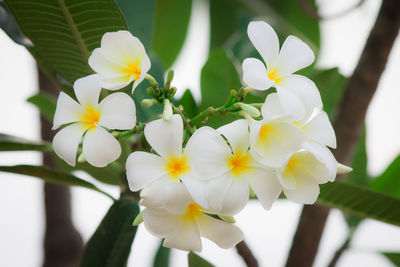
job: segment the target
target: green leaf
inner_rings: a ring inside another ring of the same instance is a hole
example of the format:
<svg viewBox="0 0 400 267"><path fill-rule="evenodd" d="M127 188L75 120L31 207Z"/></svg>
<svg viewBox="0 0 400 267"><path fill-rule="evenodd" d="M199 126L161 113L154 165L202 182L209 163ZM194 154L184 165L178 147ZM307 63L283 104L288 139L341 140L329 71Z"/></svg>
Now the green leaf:
<svg viewBox="0 0 400 267"><path fill-rule="evenodd" d="M393 196L400 197L400 154L389 166L384 172L380 175L370 184L370 188L377 191L383 192L389 194Z"/></svg>
<svg viewBox="0 0 400 267"><path fill-rule="evenodd" d="M115 0L121 11L131 33L140 39L143 44L145 48L149 49L152 35L154 17L155 5L155 0L145 0L147 1L139 0Z"/></svg>
<svg viewBox="0 0 400 267"><path fill-rule="evenodd" d="M337 181L332 183L328 183L320 186L320 194L317 203L323 205L333 208L336 208L354 215L357 216L370 218L400 226L400 198L393 197L388 195L365 188L352 185L342 182Z"/></svg>
<svg viewBox="0 0 400 267"><path fill-rule="evenodd" d="M162 239L155 255L153 263L153 267L169 267L169 262L171 249L163 246L163 241Z"/></svg>
<svg viewBox="0 0 400 267"><path fill-rule="evenodd" d="M21 45L26 46L32 46L32 44L30 40L23 34L20 28L12 15L10 11L5 4L1 1L0 4L0 28L15 42Z"/></svg>
<svg viewBox="0 0 400 267"><path fill-rule="evenodd" d="M353 170L353 171L348 174L347 175L346 182L352 184L361 186L365 186L369 183L370 179L367 172L367 163L366 138L366 133L365 126L357 146L350 166L352 166Z"/></svg>
<svg viewBox="0 0 400 267"><path fill-rule="evenodd" d="M239 89L241 86L239 75L231 59L225 50L216 50L211 53L207 61L201 71L201 95L202 97L201 110L211 106L214 107L218 107L223 105L228 97L231 90L234 89ZM228 117L211 117L207 124L216 127L228 122L232 120L232 116Z"/></svg>
<svg viewBox="0 0 400 267"><path fill-rule="evenodd" d="M58 80L63 80L71 84L77 79L92 73L92 71L88 65L87 60L92 50L100 45L101 36L106 32L128 29L125 22L117 6L113 0L103 0L99 1L85 0L37 0L33 1L19 0L4 0L11 11L23 32L32 42L34 47L30 50L36 58L38 58L50 74Z"/></svg>
<svg viewBox="0 0 400 267"><path fill-rule="evenodd" d="M78 186L86 188L102 193L107 196L114 200L114 198L91 183L86 181L71 174L50 169L42 166L24 165L17 165L13 166L0 166L0 171L30 176L40 178L47 182L55 183L74 186Z"/></svg>
<svg viewBox="0 0 400 267"><path fill-rule="evenodd" d="M37 142L32 141L22 138L10 135L0 133L0 151L25 151L29 150L40 151L52 151L51 145L47 143Z"/></svg>
<svg viewBox="0 0 400 267"><path fill-rule="evenodd" d="M132 223L134 219L139 212L139 208L137 203L130 199L120 199L113 204L105 216L95 232L88 242L82 258L81 267L125 267L137 229L137 227L133 227Z"/></svg>
<svg viewBox="0 0 400 267"><path fill-rule="evenodd" d="M195 253L191 251L188 255L188 266L191 267L214 267L214 265L204 259Z"/></svg>
<svg viewBox="0 0 400 267"><path fill-rule="evenodd" d="M235 31L235 18L236 8L233 2L228 0L219 0L217 1L210 1L210 50L221 48Z"/></svg>
<svg viewBox="0 0 400 267"><path fill-rule="evenodd" d="M182 105L184 109L185 114L190 118L192 118L198 114L199 113L199 109L190 90L188 88L178 102L178 105Z"/></svg>
<svg viewBox="0 0 400 267"><path fill-rule="evenodd" d="M53 121L54 114L56 109L56 100L52 97L44 93L38 93L28 98L27 101L28 102L34 105L38 108L39 108L41 115L42 115L51 122Z"/></svg>
<svg viewBox="0 0 400 267"><path fill-rule="evenodd" d="M400 253L398 252L381 252L382 256L383 255L396 266L400 266Z"/></svg>
<svg viewBox="0 0 400 267"><path fill-rule="evenodd" d="M347 78L340 74L337 67L332 69L322 70L318 70L312 73L310 77L315 83L321 93L321 97L324 105L324 109L327 113L331 121L335 117L339 104L344 92L346 81L347 83Z"/></svg>
<svg viewBox="0 0 400 267"><path fill-rule="evenodd" d="M183 45L187 33L191 12L192 0L157 0L156 3L152 48L155 53L157 53L166 69L170 67L176 59Z"/></svg>

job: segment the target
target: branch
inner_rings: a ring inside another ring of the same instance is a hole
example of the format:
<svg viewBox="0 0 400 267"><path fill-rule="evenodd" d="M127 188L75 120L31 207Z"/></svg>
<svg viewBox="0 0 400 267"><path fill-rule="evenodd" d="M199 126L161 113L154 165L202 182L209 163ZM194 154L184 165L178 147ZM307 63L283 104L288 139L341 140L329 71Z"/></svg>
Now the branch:
<svg viewBox="0 0 400 267"><path fill-rule="evenodd" d="M242 258L245 262L248 267L258 267L258 264L257 260L252 253L250 249L246 244L244 241L242 241L236 245L236 249L238 253Z"/></svg>
<svg viewBox="0 0 400 267"><path fill-rule="evenodd" d="M338 115L334 122L334 126L338 142L338 149L333 153L339 162L348 163L352 156L360 136L367 109L376 89L381 76L384 70L391 50L399 30L400 26L400 1L396 0L383 0L382 5L375 23L371 31L357 66L348 84L341 102ZM286 265L288 267L294 266L298 267L312 266L318 249L320 239L329 213L328 209L316 206L304 206L299 222Z"/></svg>

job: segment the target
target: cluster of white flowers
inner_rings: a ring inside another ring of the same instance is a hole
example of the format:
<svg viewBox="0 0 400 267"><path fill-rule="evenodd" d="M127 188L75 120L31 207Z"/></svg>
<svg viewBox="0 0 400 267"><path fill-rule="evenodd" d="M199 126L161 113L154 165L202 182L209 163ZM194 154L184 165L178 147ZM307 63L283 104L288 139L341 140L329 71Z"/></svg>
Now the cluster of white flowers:
<svg viewBox="0 0 400 267"><path fill-rule="evenodd" d="M243 82L248 89L265 90L274 87L277 91L268 95L261 109L262 118L255 120L248 116L216 129L205 126L196 130L183 148L184 127L182 117L177 114L149 122L144 129L145 138L155 153L135 151L127 159L126 166L128 182L132 191L141 191L141 205L146 207L141 215L145 226L152 234L165 239L164 246L186 250L202 251L201 236L210 239L223 248L231 248L244 238L241 230L229 222L219 219L235 215L245 207L252 190L267 211L283 191L287 199L302 204L313 204L319 195L319 184L334 180L338 171L350 171L348 167L338 164L328 147L336 148L335 134L327 115L322 109L322 101L318 90L313 82L307 78L293 73L311 64L314 60L314 54L306 44L294 36L288 36L280 50L277 34L266 22L250 22L248 28L249 38L266 63L254 58L245 59L243 63ZM150 61L140 41L127 31L104 34L100 48L94 49L88 64L98 73L75 81L74 88L79 104L62 92L58 100L54 123L55 129L64 124L70 124L57 133L53 141L55 152L69 164L74 165L78 147L83 136L82 152L87 161L95 166L102 167L120 157L121 149L119 143L107 130L112 129L132 129L136 122L134 101L127 94L119 92L111 94L98 103L101 88L112 90L123 88L133 81L133 89L145 78L150 67Z"/></svg>

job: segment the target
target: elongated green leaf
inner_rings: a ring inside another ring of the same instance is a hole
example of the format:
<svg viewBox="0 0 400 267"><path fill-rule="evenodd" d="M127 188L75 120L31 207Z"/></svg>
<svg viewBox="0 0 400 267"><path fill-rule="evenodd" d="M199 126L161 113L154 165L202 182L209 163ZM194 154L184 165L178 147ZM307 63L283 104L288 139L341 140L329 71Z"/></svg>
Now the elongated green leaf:
<svg viewBox="0 0 400 267"><path fill-rule="evenodd" d="M81 267L124 267L126 264L136 232L137 228L131 225L134 219L139 212L139 207L135 201L128 199L120 199L113 204L105 216L95 232L88 242L82 258Z"/></svg>
<svg viewBox="0 0 400 267"><path fill-rule="evenodd" d="M331 68L333 69L322 70L318 70L313 72L310 77L315 83L320 91L324 106L324 110L326 111L328 115L331 120L335 117L337 109L343 94L347 80L344 76L340 74L337 68Z"/></svg>
<svg viewBox="0 0 400 267"><path fill-rule="evenodd" d="M24 165L16 165L14 166L0 166L0 171L30 176L40 178L47 182L76 186L84 187L104 194L112 199L114 198L94 185L86 181L71 174L50 169L42 166Z"/></svg>
<svg viewBox="0 0 400 267"><path fill-rule="evenodd" d="M24 46L32 46L32 44L30 40L23 34L19 26L15 20L11 13L5 4L1 1L0 2L0 28L3 29L6 34L15 42Z"/></svg>
<svg viewBox="0 0 400 267"><path fill-rule="evenodd" d="M393 196L400 197L400 154L389 166L383 173L379 176L370 184L370 188L381 192L384 192Z"/></svg>
<svg viewBox="0 0 400 267"><path fill-rule="evenodd" d="M215 107L223 106L231 90L234 89L239 89L241 85L239 76L231 59L225 50L216 50L211 53L201 72L201 94L202 98L201 109L204 109L210 106ZM232 120L232 117L211 117L207 124L216 127L228 122Z"/></svg>
<svg viewBox="0 0 400 267"><path fill-rule="evenodd" d="M189 23L191 12L192 0L156 0L156 7L152 45L152 49L157 53L166 69L170 67L176 59L183 45L186 35Z"/></svg>
<svg viewBox="0 0 400 267"><path fill-rule="evenodd" d="M219 0L217 1L210 1L210 50L222 47L229 38L234 34L236 25L235 23L236 7L233 1L225 0Z"/></svg>
<svg viewBox="0 0 400 267"><path fill-rule="evenodd" d="M157 250L153 263L153 267L169 267L169 262L171 249L163 246L163 240L162 240Z"/></svg>
<svg viewBox="0 0 400 267"><path fill-rule="evenodd" d="M381 252L382 256L383 255L389 260L396 266L400 266L400 253L398 252Z"/></svg>
<svg viewBox="0 0 400 267"><path fill-rule="evenodd" d="M193 252L189 252L188 257L188 262L189 267L214 267L214 265L210 263L195 253Z"/></svg>
<svg viewBox="0 0 400 267"><path fill-rule="evenodd" d="M26 139L10 135L0 133L0 151L25 151L29 150L38 151L52 151L51 145L47 143L37 142L31 141Z"/></svg>
<svg viewBox="0 0 400 267"><path fill-rule="evenodd" d="M152 35L154 16L155 8L155 4L156 0L145 0L147 1L139 0L115 0L121 11L131 33L140 39L144 46L147 50L150 48L150 44Z"/></svg>
<svg viewBox="0 0 400 267"><path fill-rule="evenodd" d="M342 182L336 181L336 182L325 184L320 186L320 194L317 203L323 205L333 208L336 208L357 216L362 217L370 218L396 225L400 226L400 198L393 197L388 195L365 188L352 185Z"/></svg>
<svg viewBox="0 0 400 267"><path fill-rule="evenodd" d="M192 118L198 114L199 110L199 109L190 90L188 88L178 102L178 105L182 105L184 109L185 114L190 118Z"/></svg>
<svg viewBox="0 0 400 267"><path fill-rule="evenodd" d="M101 0L97 1L87 0L37 0L33 1L19 0L5 0L5 1L25 35L31 40L34 46L33 53L36 58L39 58L51 74L59 80L65 80L72 84L76 79L93 73L87 63L87 60L92 50L100 45L101 36L106 32L127 29L125 22L117 6L113 0Z"/></svg>
<svg viewBox="0 0 400 267"><path fill-rule="evenodd" d="M39 108L41 115L42 115L51 122L53 121L54 114L56 109L56 100L54 99L50 96L43 93L38 93L28 98L27 101L28 102L34 105L38 108Z"/></svg>

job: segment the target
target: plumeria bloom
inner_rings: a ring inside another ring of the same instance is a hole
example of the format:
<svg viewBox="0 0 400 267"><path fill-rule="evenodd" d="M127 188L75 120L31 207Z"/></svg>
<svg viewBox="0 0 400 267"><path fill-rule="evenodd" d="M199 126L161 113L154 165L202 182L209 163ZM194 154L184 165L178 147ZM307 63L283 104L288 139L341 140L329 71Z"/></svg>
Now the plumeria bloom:
<svg viewBox="0 0 400 267"><path fill-rule="evenodd" d="M239 228L231 224L211 217L202 212L210 212L204 209L193 200L182 183L178 183L176 187L169 194L164 207L146 207L143 212L143 221L146 228L149 232L161 238L165 238L163 245L167 247L190 251L202 251L201 236L214 242L219 246L226 249L231 248L243 240L243 234Z"/></svg>
<svg viewBox="0 0 400 267"><path fill-rule="evenodd" d="M89 58L89 65L94 71L101 75L102 79L100 81L101 86L106 89L113 90L121 89L134 81L132 91L142 82L151 66L150 60L146 53L145 48L138 38L134 37L129 31L122 31L104 33L101 42L101 47L94 50Z"/></svg>
<svg viewBox="0 0 400 267"><path fill-rule="evenodd" d="M249 186L252 188L265 209L270 209L274 200L278 197L281 191L281 187L272 170L256 162L249 151L249 137L248 122L242 119L223 126L216 130L209 127L203 127L196 131L191 138L191 159L194 171L199 179L207 183L206 194L206 198L211 209L217 210L219 214L229 216L238 213L246 204L249 198ZM228 143L224 139L221 134L225 137Z"/></svg>
<svg viewBox="0 0 400 267"><path fill-rule="evenodd" d="M193 196L202 206L207 206L200 188L204 187L193 178L192 170L187 153L189 145L187 145L184 152L182 151L183 133L183 125L182 118L178 115L173 115L170 120L159 119L148 123L144 129L145 138L158 155L151 153L139 151L133 152L128 158L126 164L128 182L131 190L136 191L143 189L141 193L145 205L149 206L158 206L163 205L170 195L173 189L180 186L181 181L189 188L195 188L190 192L194 192Z"/></svg>
<svg viewBox="0 0 400 267"><path fill-rule="evenodd" d="M322 102L318 89L312 81L304 76L293 74L295 72L310 65L314 60L314 55L311 49L302 41L294 36L289 36L285 41L279 51L279 41L277 35L270 25L262 21L256 21L250 23L248 27L248 35L250 40L262 57L266 65L261 61L255 58L249 58L245 59L242 65L243 71L243 81L247 86L257 90L266 90L271 87L275 87L281 100L284 109L301 117L308 116L312 113L314 108L322 108Z"/></svg>
<svg viewBox="0 0 400 267"><path fill-rule="evenodd" d="M66 94L61 92L57 102L57 106L54 118L53 129L56 129L63 125L68 124L55 135L53 141L53 146L57 155L66 161L70 165L75 166L77 150L83 135L82 151L85 158L89 163L97 167L104 167L109 163L119 158L121 151L120 143L104 128L125 130L133 128L136 122L135 105L131 97L124 93L115 93L105 97L99 104L99 97L101 89L98 80L98 75L94 74L77 80L74 84L74 91L79 103Z"/></svg>

